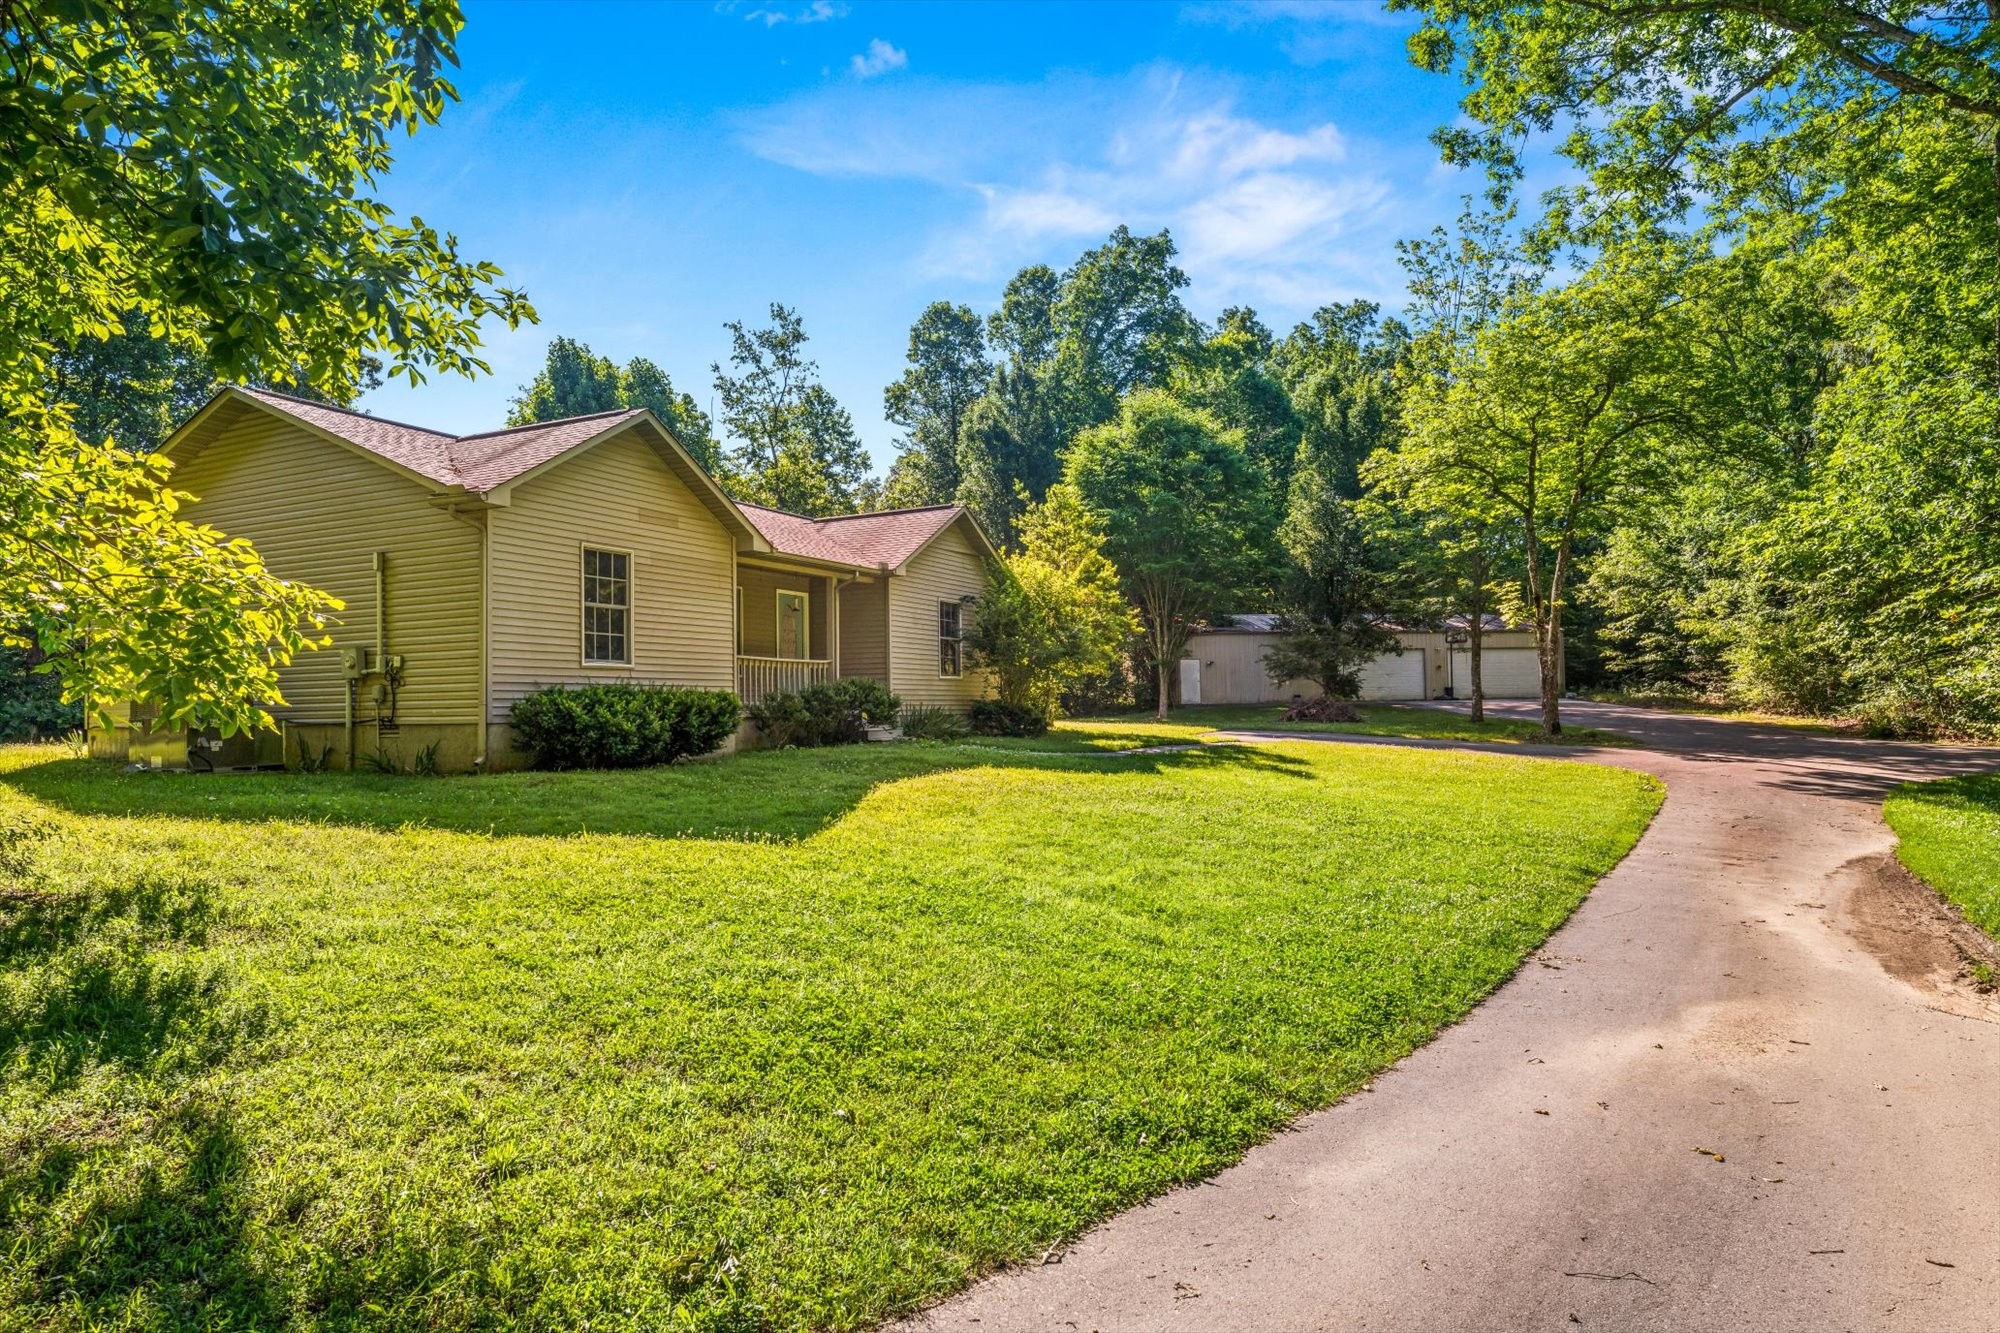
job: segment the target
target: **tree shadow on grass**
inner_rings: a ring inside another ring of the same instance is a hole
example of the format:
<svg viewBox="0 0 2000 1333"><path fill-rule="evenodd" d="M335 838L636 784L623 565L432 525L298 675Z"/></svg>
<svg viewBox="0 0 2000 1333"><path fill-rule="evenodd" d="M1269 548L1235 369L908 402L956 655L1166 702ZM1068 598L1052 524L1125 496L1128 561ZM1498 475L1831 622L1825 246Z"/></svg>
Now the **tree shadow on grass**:
<svg viewBox="0 0 2000 1333"><path fill-rule="evenodd" d="M255 1263L247 1242L246 1153L215 1077L251 1055L266 1023L262 1008L233 994L223 970L195 956L215 921L209 886L179 881L106 886L59 883L43 872L35 852L46 831L11 820L0 826L0 1095L15 1107L0 1138L0 1247L10 1258L0 1282L0 1306L35 1325L57 1316L91 1326L119 1323L150 1327L268 1326L279 1318L283 1300Z"/></svg>
<svg viewBox="0 0 2000 1333"><path fill-rule="evenodd" d="M970 742L962 745L920 743L759 752L662 768L608 772L514 773L432 779L361 774L272 773L236 776L133 772L100 761L62 760L0 773L0 781L39 801L82 815L252 822L283 821L323 823L393 831L415 826L499 836L561 836L588 833L670 838L802 840L845 815L880 784L942 772L972 768L1032 769L1067 774L1130 775L1190 771L1309 775L1308 761L1264 747L1213 745L1164 752L1009 749Z"/></svg>

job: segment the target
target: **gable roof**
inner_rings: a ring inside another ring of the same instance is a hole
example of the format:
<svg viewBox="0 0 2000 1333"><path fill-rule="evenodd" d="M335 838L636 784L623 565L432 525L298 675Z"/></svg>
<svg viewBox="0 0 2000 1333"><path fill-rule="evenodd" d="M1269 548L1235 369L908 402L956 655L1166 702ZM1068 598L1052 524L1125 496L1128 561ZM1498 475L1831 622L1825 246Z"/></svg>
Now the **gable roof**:
<svg viewBox="0 0 2000 1333"><path fill-rule="evenodd" d="M296 418L446 486L458 486L475 493L490 492L583 443L644 414L644 409L624 409L460 436L372 416L263 389L245 388L234 390L273 409Z"/></svg>
<svg viewBox="0 0 2000 1333"><path fill-rule="evenodd" d="M446 487L460 484L449 449L455 437L446 433L375 417L263 389L239 388L223 390L211 406L233 392L264 406L300 420Z"/></svg>
<svg viewBox="0 0 2000 1333"><path fill-rule="evenodd" d="M199 426L230 404L248 404L298 420L318 434L346 444L414 478L505 505L511 487L560 459L632 426L656 431L670 467L727 526L738 529L753 548L856 569L899 570L955 523L962 521L981 552L990 557L998 554L964 506L942 505L816 519L730 499L649 409L624 409L468 435L454 435L262 389L228 386L176 431L166 448L201 434Z"/></svg>
<svg viewBox="0 0 2000 1333"><path fill-rule="evenodd" d="M750 550L767 550L767 542L672 433L648 408L624 409L481 433L458 436L261 389L227 385L176 431L163 448L170 450L190 440L199 441L226 427L248 407L276 413L300 423L319 436L352 448L417 481L481 497L494 506L508 504L510 487L559 460L632 427L660 453L667 466Z"/></svg>
<svg viewBox="0 0 2000 1333"><path fill-rule="evenodd" d="M817 519L740 501L739 508L778 553L860 568L900 569L958 520L963 519L975 535L976 544L989 556L994 550L964 506L946 505L838 516Z"/></svg>

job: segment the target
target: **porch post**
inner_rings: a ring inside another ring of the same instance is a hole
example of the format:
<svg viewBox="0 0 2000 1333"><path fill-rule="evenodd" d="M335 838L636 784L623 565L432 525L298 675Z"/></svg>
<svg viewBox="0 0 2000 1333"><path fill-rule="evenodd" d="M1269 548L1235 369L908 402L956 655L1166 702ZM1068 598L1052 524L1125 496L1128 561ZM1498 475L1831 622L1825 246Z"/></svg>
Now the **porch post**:
<svg viewBox="0 0 2000 1333"><path fill-rule="evenodd" d="M827 621L827 654L832 678L837 679L841 677L839 652L840 596L843 581L828 574Z"/></svg>

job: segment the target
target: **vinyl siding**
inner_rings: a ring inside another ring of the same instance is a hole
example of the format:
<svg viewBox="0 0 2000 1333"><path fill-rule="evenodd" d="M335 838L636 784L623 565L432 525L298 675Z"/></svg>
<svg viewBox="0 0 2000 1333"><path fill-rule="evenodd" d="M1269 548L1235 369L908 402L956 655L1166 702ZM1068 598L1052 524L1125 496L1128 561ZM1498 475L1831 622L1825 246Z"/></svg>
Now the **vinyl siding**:
<svg viewBox="0 0 2000 1333"><path fill-rule="evenodd" d="M776 593L781 589L809 594L809 657L822 660L828 659L828 579L821 575L779 571L738 563L737 582L741 592L741 651L744 655L771 657L777 654Z"/></svg>
<svg viewBox="0 0 2000 1333"><path fill-rule="evenodd" d="M983 558L963 530L963 519L945 531L911 561L905 574L889 579L891 676L890 687L906 705L962 708L990 693L982 673L968 671L957 679L939 674L938 603L982 595L986 581ZM967 628L977 608L967 607L965 613Z"/></svg>
<svg viewBox="0 0 2000 1333"><path fill-rule="evenodd" d="M513 702L542 685L625 679L722 689L735 688L733 542L718 520L668 468L636 428L626 431L516 486L509 505L489 511L490 557L492 720L504 721ZM581 550L587 547L629 552L632 557L632 663L628 666L584 665L581 660Z"/></svg>
<svg viewBox="0 0 2000 1333"><path fill-rule="evenodd" d="M838 674L843 677L867 677L886 682L889 677L887 626L888 620L888 581L847 583L840 592L839 654Z"/></svg>
<svg viewBox="0 0 2000 1333"><path fill-rule="evenodd" d="M338 722L343 714L342 647L374 647L376 612L372 553L386 552L387 649L405 657L404 679L397 698L396 721L409 725L476 724L480 691L480 536L472 521L456 519L431 502L429 488L288 421L249 408L199 445L179 450L171 484L198 497L185 516L252 541L274 573L327 591L347 603L330 632L334 648L301 654L279 677L286 704L271 712L293 722ZM374 706L365 694L357 712L364 721L374 718Z"/></svg>

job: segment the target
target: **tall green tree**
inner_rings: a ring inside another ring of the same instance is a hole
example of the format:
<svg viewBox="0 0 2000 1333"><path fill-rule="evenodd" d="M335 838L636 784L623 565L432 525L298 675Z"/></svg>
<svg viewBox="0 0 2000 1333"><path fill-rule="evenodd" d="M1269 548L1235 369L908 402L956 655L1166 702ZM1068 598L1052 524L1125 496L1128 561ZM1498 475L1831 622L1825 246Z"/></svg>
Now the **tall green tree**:
<svg viewBox="0 0 2000 1333"><path fill-rule="evenodd" d="M1035 265L1022 269L1006 286L999 309L988 316L987 334L991 346L1005 358L1006 364L1015 367L1039 367L1054 359L1058 336L1055 319L1056 306L1063 280L1047 265Z"/></svg>
<svg viewBox="0 0 2000 1333"><path fill-rule="evenodd" d="M1157 715L1165 719L1171 695L1171 674L1196 623L1236 609L1244 589L1266 587L1272 567L1271 516L1260 477L1237 432L1227 430L1209 414L1189 408L1161 390L1142 390L1127 397L1115 420L1080 434L1069 451L1065 479L1105 526L1105 553L1119 571L1124 591L1141 616L1148 659L1157 679Z"/></svg>
<svg viewBox="0 0 2000 1333"><path fill-rule="evenodd" d="M1299 324L1273 351L1270 364L1300 420L1304 453L1314 459L1338 497L1351 501L1361 495L1359 466L1372 452L1395 447L1398 429L1395 376L1406 355L1409 333L1399 321L1382 319L1376 303L1358 301L1319 308L1309 323Z"/></svg>
<svg viewBox="0 0 2000 1333"><path fill-rule="evenodd" d="M40 0L0 23L0 233L0 499L0 594L75 699L156 703L164 723L239 727L266 720L280 667L311 642L330 599L271 575L252 548L180 518L165 463L77 437L74 405L56 393L63 352L139 332L200 351L221 377L301 385L331 396L352 393L373 354L413 381L432 369L480 373L478 326L489 316L511 326L534 317L522 294L497 284L498 269L461 258L455 239L416 219L401 221L372 194L391 162L390 134L434 123L455 93L443 75L461 21L456 6L331 1L307 10L266 0L209 8L159 1Z"/></svg>
<svg viewBox="0 0 2000 1333"><path fill-rule="evenodd" d="M997 696L1004 702L1054 716L1064 691L1114 668L1137 630L1137 620L1121 593L1117 572L1103 553L1105 531L1072 487L1058 483L1021 521L1021 550L1006 556L994 567L967 639L976 663L993 674Z"/></svg>
<svg viewBox="0 0 2000 1333"><path fill-rule="evenodd" d="M1816 191L1896 172L1898 128L1925 121L1957 124L1982 148L1987 178L2000 181L2000 25L1991 5L1948 0L1855 4L1808 0L1713 0L1696 6L1669 0L1519 4L1504 0L1391 0L1392 8L1416 10L1424 21L1410 41L1411 56L1426 69L1458 72L1468 86L1463 121L1436 136L1449 161L1484 162L1502 179L1519 175L1521 144L1532 134L1563 126L1561 150L1585 172L1586 182L1558 193L1554 231L1604 240L1663 218L1684 218L1698 208L1726 225L1780 178ZM1990 359L2000 359L2000 303L1986 309ZM2000 190L1994 190L1979 220L1982 231L2000 231ZM1833 163L1837 182L1810 180L1810 165ZM2000 287L2000 250L1989 255L1987 279Z"/></svg>
<svg viewBox="0 0 2000 1333"><path fill-rule="evenodd" d="M1498 321L1478 331L1447 373L1417 378L1404 401L1406 435L1400 451L1386 457L1387 480L1423 509L1473 518L1489 505L1502 508L1519 527L1526 597L1537 638L1544 727L1559 735L1564 614L1579 546L1665 490L1670 473L1664 439L1681 410L1677 282L1683 270L1675 257L1649 253L1610 257L1568 286L1511 300Z"/></svg>
<svg viewBox="0 0 2000 1333"><path fill-rule="evenodd" d="M819 381L817 365L801 351L808 338L795 310L773 303L768 326L754 330L739 321L726 324L733 340L728 372L719 363L712 366L724 423L737 443L726 459L737 495L753 502L814 516L855 511L866 479L867 458L849 415Z"/></svg>
<svg viewBox="0 0 2000 1333"><path fill-rule="evenodd" d="M1252 309L1234 307L1224 311L1215 334L1175 365L1170 376L1171 391L1181 400L1215 415L1224 425L1242 432L1247 450L1268 480L1276 503L1283 504L1305 427L1288 391L1270 371L1275 340Z"/></svg>
<svg viewBox="0 0 2000 1333"><path fill-rule="evenodd" d="M1274 681L1309 679L1329 698L1350 699L1359 696L1359 669L1382 653L1402 651L1389 619L1401 608L1396 564L1381 542L1372 538L1354 501L1341 494L1344 468L1336 459L1315 456L1308 448L1294 474L1280 538L1289 562L1279 585L1282 610L1277 641L1267 650L1264 667Z"/></svg>
<svg viewBox="0 0 2000 1333"><path fill-rule="evenodd" d="M1007 285L1000 308L987 319L987 338L1001 364L962 424L959 451L960 499L975 508L994 531L1006 533L1026 505L1038 503L1061 471L1060 455L1078 432L1115 416L1121 398L1136 387L1164 387L1174 370L1198 350L1201 330L1179 296L1188 279L1174 263L1175 249L1169 233L1138 237L1122 225L1101 245L1087 252L1061 274L1041 264L1024 269Z"/></svg>
<svg viewBox="0 0 2000 1333"><path fill-rule="evenodd" d="M87 340L76 347L58 350L51 358L50 398L70 406L72 428L78 437L95 445L110 441L125 451L142 454L154 452L178 426L212 396L220 382L201 351L140 332Z"/></svg>
<svg viewBox="0 0 2000 1333"><path fill-rule="evenodd" d="M974 512L984 528L1005 546L1016 540L1019 517L1061 477L1061 453L1066 443L1063 417L1043 376L1028 366L1000 367L986 392L972 404L962 425L960 455L962 474L957 498Z"/></svg>
<svg viewBox="0 0 2000 1333"><path fill-rule="evenodd" d="M1164 386L1171 370L1199 344L1200 327L1179 296L1189 280L1174 262L1177 251L1168 232L1139 237L1120 225L1103 245L1086 252L1063 275L1051 313L1056 338L1051 359L1059 382L1072 398L1079 423L1092 424L1110 419L1123 397L1137 388Z"/></svg>
<svg viewBox="0 0 2000 1333"><path fill-rule="evenodd" d="M668 374L647 358L635 358L622 368L580 341L559 335L548 346L543 367L510 403L508 425L523 425L631 408L650 408L699 462L712 473L719 473L723 463L711 420L690 395L676 391Z"/></svg>
<svg viewBox="0 0 2000 1333"><path fill-rule="evenodd" d="M906 430L888 482L889 504L904 507L946 503L953 501L960 484L959 442L966 413L985 388L993 367L987 355L982 322L969 307L937 301L926 308L910 330L906 371L884 391L884 417Z"/></svg>

